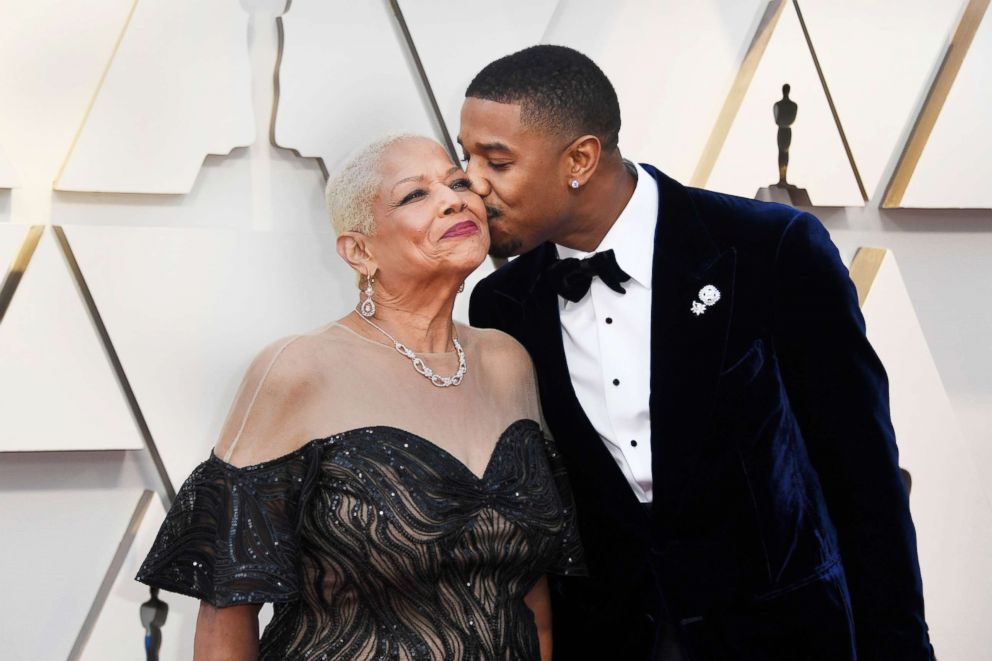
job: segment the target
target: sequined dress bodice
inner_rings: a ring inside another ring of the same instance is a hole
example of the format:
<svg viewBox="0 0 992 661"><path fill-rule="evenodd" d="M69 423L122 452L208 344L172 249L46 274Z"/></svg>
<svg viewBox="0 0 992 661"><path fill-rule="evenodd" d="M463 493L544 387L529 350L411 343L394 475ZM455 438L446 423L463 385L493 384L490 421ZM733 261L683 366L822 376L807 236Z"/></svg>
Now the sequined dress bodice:
<svg viewBox="0 0 992 661"><path fill-rule="evenodd" d="M520 419L505 429L495 446L484 474L479 476L445 450L420 436L391 426L362 427L310 442L286 456L238 469L211 454L185 481L137 578L145 583L203 599L217 605L275 602L275 614L260 639L262 659L540 659L534 618L523 598L544 573L581 573L583 565L568 486L555 448L532 419Z"/></svg>

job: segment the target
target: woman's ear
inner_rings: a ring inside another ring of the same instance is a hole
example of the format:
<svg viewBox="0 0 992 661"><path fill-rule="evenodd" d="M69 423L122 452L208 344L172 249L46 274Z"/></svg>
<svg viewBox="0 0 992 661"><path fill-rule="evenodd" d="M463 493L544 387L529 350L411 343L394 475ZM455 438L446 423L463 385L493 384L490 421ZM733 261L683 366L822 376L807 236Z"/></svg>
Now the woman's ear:
<svg viewBox="0 0 992 661"><path fill-rule="evenodd" d="M365 235L357 232L344 232L339 235L336 241L337 253L357 272L363 276L374 276L378 269L378 264L372 254L369 238Z"/></svg>
<svg viewBox="0 0 992 661"><path fill-rule="evenodd" d="M580 186L584 186L595 171L598 165L602 150L601 141L594 135L584 135L575 139L566 150L566 184L570 184L572 180L577 181Z"/></svg>

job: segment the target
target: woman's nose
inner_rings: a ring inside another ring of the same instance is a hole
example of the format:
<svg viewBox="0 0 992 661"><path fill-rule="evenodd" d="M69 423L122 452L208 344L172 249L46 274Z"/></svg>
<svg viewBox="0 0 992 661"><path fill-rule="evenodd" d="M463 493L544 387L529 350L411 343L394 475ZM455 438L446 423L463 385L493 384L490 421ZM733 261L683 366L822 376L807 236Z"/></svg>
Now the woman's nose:
<svg viewBox="0 0 992 661"><path fill-rule="evenodd" d="M444 185L441 195L441 206L440 211L442 215L447 215L460 212L466 208L467 204L457 192Z"/></svg>

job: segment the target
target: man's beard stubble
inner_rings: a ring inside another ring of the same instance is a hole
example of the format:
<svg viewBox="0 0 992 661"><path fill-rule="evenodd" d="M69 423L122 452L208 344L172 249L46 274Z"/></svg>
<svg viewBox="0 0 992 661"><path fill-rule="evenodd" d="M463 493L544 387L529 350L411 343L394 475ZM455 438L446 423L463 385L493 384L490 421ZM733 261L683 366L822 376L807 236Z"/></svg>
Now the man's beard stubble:
<svg viewBox="0 0 992 661"><path fill-rule="evenodd" d="M500 234L497 230L494 230L494 221L498 220L502 215L502 211L486 204L487 219L489 226L490 242L489 255L494 258L501 259L506 259L519 253L522 243L518 238Z"/></svg>

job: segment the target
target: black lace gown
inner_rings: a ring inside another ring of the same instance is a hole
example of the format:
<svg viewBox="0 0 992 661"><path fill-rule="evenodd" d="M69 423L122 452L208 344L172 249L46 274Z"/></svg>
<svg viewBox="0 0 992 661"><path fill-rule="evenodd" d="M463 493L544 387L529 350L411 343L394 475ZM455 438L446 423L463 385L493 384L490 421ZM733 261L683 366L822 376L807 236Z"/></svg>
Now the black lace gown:
<svg viewBox="0 0 992 661"><path fill-rule="evenodd" d="M136 579L144 583L202 599L220 607L237 604L275 602L274 616L260 638L261 659L490 659L537 660L541 656L533 614L522 600L544 573L576 574L585 571L569 490L555 447L532 419L513 422L501 435L481 479L447 451L420 436L392 427L364 427L310 442L288 455L239 469L212 455L195 469L182 487Z"/></svg>

